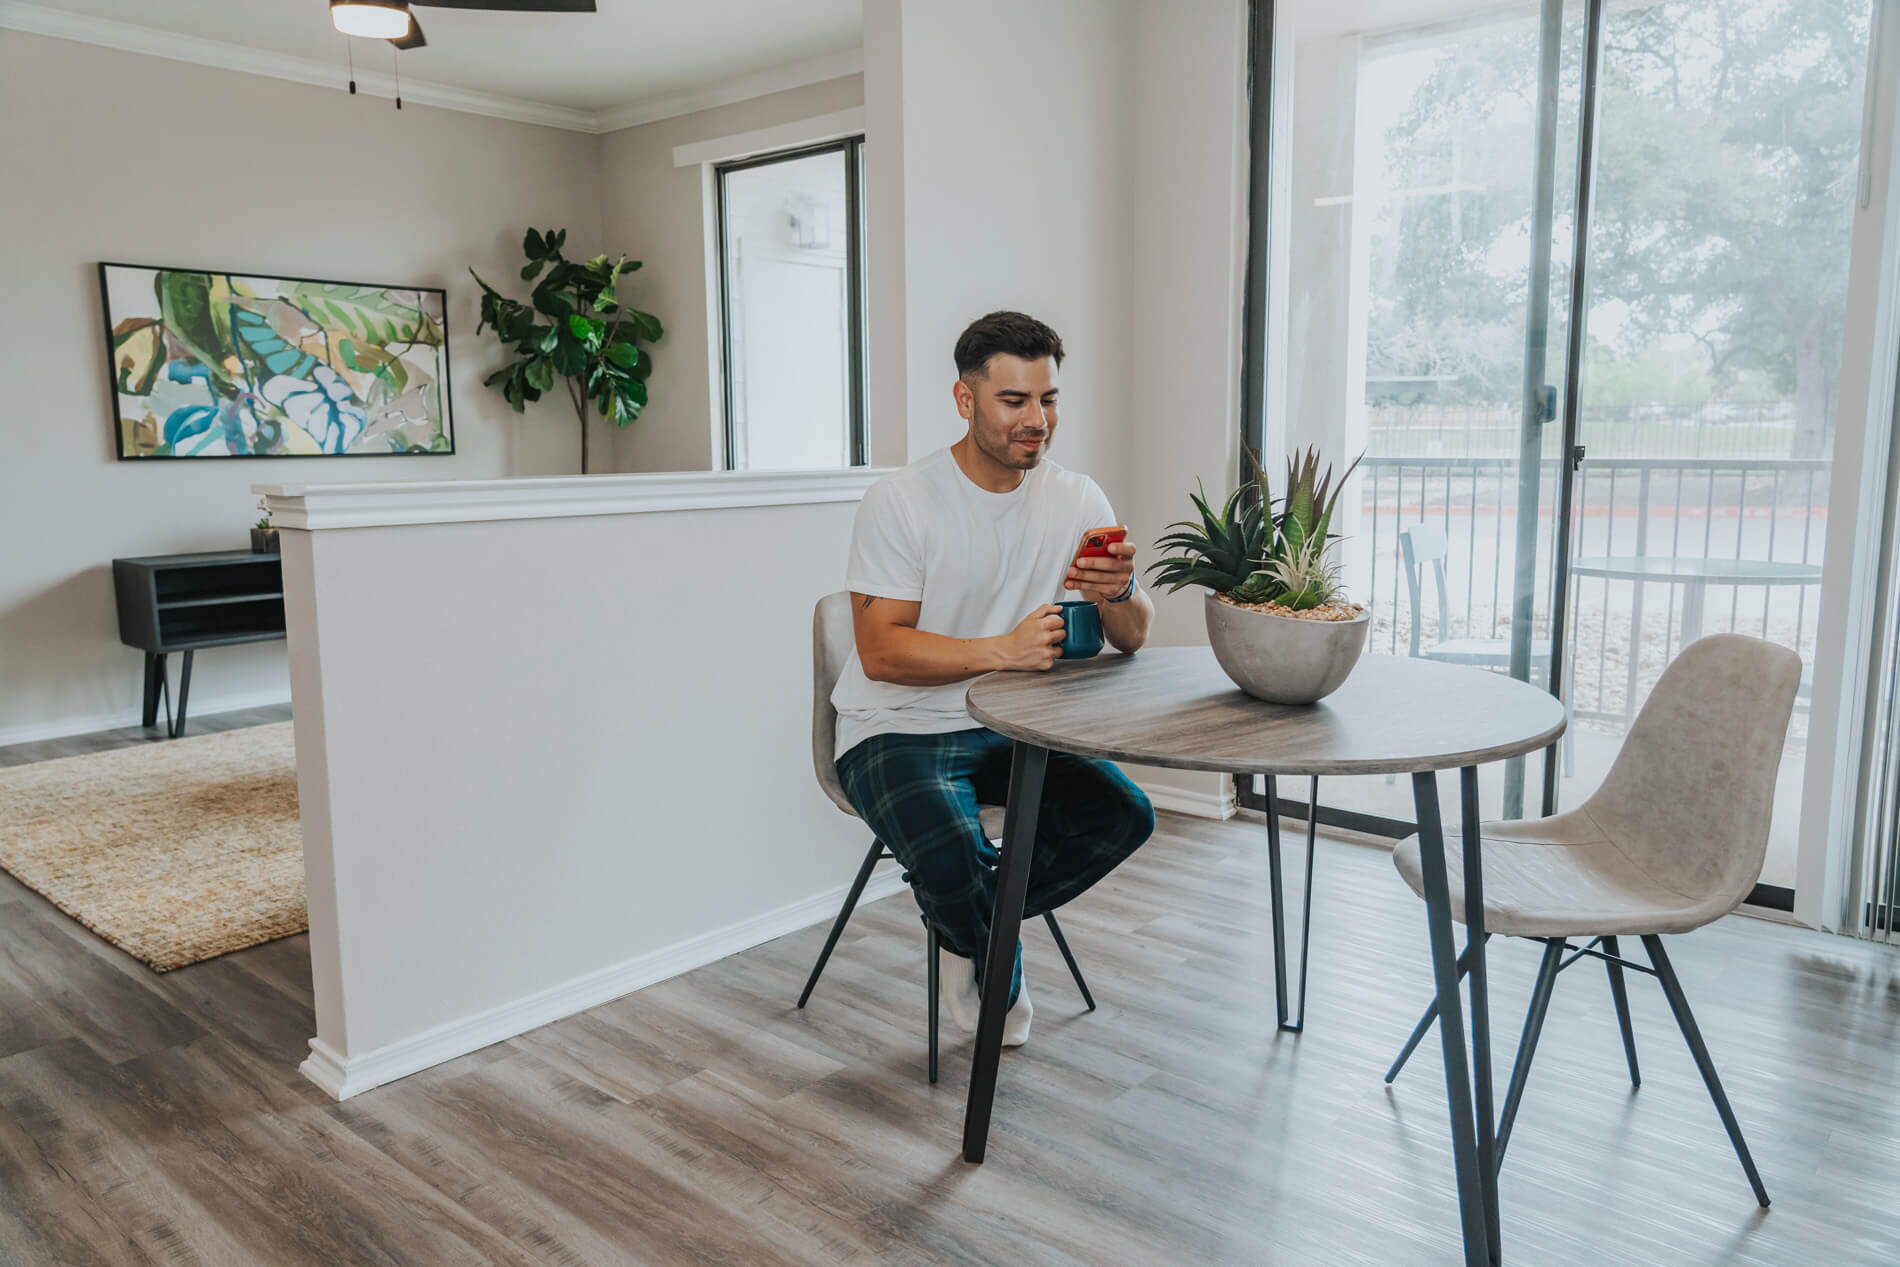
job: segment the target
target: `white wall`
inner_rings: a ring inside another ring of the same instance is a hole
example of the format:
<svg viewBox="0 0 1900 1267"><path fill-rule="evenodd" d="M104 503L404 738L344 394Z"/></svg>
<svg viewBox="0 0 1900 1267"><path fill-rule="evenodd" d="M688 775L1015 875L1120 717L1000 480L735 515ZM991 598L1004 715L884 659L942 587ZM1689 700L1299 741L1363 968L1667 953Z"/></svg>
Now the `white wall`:
<svg viewBox="0 0 1900 1267"><path fill-rule="evenodd" d="M867 209L871 222L873 402L881 410L903 407L912 459L954 441L964 430L952 404L953 342L968 321L998 307L1019 309L1048 322L1062 335L1069 357L1062 371L1062 422L1052 456L1066 466L1089 471L1120 505L1131 349L1129 232L1131 84L1135 66L1131 0L871 0L866 6L867 165L902 163L901 200L874 183ZM901 393L893 346L878 339L887 322L903 330Z"/></svg>
<svg viewBox="0 0 1900 1267"><path fill-rule="evenodd" d="M1124 511L1150 563L1164 526L1193 510L1186 495L1201 481L1209 491L1230 489L1239 449L1241 310L1244 276L1247 180L1245 83L1246 7L1242 0L1148 0L1137 7L1132 34L1142 53L1134 66L1130 230L1125 255L1131 270L1132 355L1128 386L1125 458L1130 476ZM1137 769L1130 772L1160 804L1201 812L1226 807L1232 780L1205 773ZM1151 643L1158 646L1201 645L1206 641L1200 588L1173 593L1154 592L1157 614Z"/></svg>
<svg viewBox="0 0 1900 1267"><path fill-rule="evenodd" d="M631 472L708 470L714 460L711 401L708 386L710 358L702 169L674 166L674 146L741 134L834 113L863 103L863 75L854 75L610 133L601 140L601 221L605 250L645 261L627 289L631 301L663 318L667 337L656 348L650 403L639 419L615 438L614 469Z"/></svg>
<svg viewBox="0 0 1900 1267"><path fill-rule="evenodd" d="M598 499L578 508L546 500L573 495L631 501L665 496L640 476L551 481L552 488L448 485L356 495L397 501L377 513L397 521L494 494L510 514L558 517L283 531L318 1038L311 1074L340 1096L487 1044L832 913L869 839L818 790L811 759L811 610L816 597L839 586L852 517L865 475L838 475L848 500L739 509L618 512ZM749 556L770 540L780 563L748 570L744 586L705 561ZM352 494L313 487L303 505L321 506ZM752 476L697 476L726 487Z"/></svg>
<svg viewBox="0 0 1900 1267"><path fill-rule="evenodd" d="M1244 254L1246 5L1240 0L1044 0L1029 6L999 0L869 0L865 20L871 356L873 410L904 409L912 457L954 440L962 429L950 403L953 339L967 321L994 307L1018 307L1050 322L1062 334L1070 358L1062 371L1063 415L1054 460L1095 475L1144 549L1187 509L1196 478L1224 490L1237 463L1240 295ZM1138 777L1164 803L1210 809L1223 803L1226 782L1215 776L1139 770ZM1205 637L1197 592L1158 597L1154 645L1202 644Z"/></svg>
<svg viewBox="0 0 1900 1267"><path fill-rule="evenodd" d="M573 472L579 450L574 421L553 407L520 419L480 381L498 358L491 334L476 337L477 292L466 271L471 264L496 283L516 276L523 227L567 225L574 245L589 250L600 236L595 137L411 105L398 113L387 100L0 30L0 223L6 233L7 299L0 312L0 656L0 743L136 722L142 657L119 643L108 561L116 556L246 547L255 512L249 486L258 479L427 479ZM103 260L334 278L406 281L447 288L457 455L433 459L117 462L95 264ZM206 653L194 671L193 712L289 697L283 646L268 644Z"/></svg>

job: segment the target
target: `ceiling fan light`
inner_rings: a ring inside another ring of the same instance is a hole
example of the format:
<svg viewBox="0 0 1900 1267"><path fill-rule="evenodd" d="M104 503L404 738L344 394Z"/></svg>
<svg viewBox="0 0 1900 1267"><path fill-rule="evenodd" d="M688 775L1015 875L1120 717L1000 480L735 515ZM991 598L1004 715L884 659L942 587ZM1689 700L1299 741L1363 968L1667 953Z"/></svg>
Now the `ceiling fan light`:
<svg viewBox="0 0 1900 1267"><path fill-rule="evenodd" d="M363 38L394 39L406 36L411 28L411 17L405 0L331 0L331 13L334 26L344 34Z"/></svg>

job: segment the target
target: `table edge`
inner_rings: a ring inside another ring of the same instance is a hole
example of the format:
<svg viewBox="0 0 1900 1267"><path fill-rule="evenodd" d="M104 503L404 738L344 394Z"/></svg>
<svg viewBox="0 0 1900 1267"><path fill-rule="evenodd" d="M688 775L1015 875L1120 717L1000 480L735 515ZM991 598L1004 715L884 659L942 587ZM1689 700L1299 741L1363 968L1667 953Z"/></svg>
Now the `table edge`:
<svg viewBox="0 0 1900 1267"><path fill-rule="evenodd" d="M1371 774L1423 773L1480 765L1523 756L1547 747L1564 734L1569 720L1561 711L1554 726L1523 741L1419 757L1294 763L1284 762L1260 764L1237 759L1185 759L1107 745L1051 742L1046 736L1022 726L1007 723L982 710L965 692L966 706L972 718L993 731L1019 743L1078 756L1161 768L1222 773L1300 776L1329 776ZM973 680L972 688L983 678Z"/></svg>

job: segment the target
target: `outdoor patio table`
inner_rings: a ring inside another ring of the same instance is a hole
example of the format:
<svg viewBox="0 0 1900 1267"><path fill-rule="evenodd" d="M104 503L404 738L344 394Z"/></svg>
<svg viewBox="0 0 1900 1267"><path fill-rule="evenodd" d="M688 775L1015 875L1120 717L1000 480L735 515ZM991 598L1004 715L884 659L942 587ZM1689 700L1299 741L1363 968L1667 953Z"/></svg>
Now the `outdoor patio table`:
<svg viewBox="0 0 1900 1267"><path fill-rule="evenodd" d="M1314 706L1273 705L1245 696L1223 674L1208 648L1173 648L1061 664L1046 673L1006 672L979 678L966 694L972 718L1015 741L984 980L1008 980L1021 922L1047 757L1050 751L1171 768L1268 775L1411 774L1422 850L1428 938L1438 997L1445 1002L1441 1024L1456 1181L1467 1264L1499 1263L1495 1142L1480 852L1477 765L1531 752L1552 743L1566 726L1562 703L1544 691L1502 675L1410 657L1366 656L1339 691ZM963 1157L974 1164L984 1158L1000 1055L1008 991L988 990L983 995L966 1112ZM1436 772L1461 769L1464 908L1469 917L1464 955L1455 950ZM1473 1034L1468 1046L1459 984L1461 959L1470 978ZM1285 954L1276 902L1276 953Z"/></svg>
<svg viewBox="0 0 1900 1267"><path fill-rule="evenodd" d="M1817 564L1788 561L1710 558L1691 556L1617 556L1613 557L1586 557L1575 560L1570 567L1571 575L1681 584L1684 588L1682 644L1693 642L1701 635L1707 586L1712 584L1736 586L1766 586L1820 584L1823 578L1822 567Z"/></svg>

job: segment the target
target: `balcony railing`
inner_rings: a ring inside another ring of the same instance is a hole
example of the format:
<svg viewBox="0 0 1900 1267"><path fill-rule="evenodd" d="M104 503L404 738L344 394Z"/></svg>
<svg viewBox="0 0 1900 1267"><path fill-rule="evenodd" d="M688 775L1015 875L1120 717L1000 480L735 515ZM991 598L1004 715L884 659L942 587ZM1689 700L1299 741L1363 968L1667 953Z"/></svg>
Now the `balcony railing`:
<svg viewBox="0 0 1900 1267"><path fill-rule="evenodd" d="M1348 582L1374 605L1373 650L1405 655L1415 619L1425 647L1445 637L1505 638L1512 620L1518 513L1518 461L1501 457L1369 456L1363 461L1356 522L1342 522ZM1661 556L1819 564L1823 545L1830 460L1706 457L1590 457L1579 471L1576 495L1578 528L1573 557ZM1680 585L1579 576L1573 580L1568 693L1578 720L1623 725L1681 645L1685 595ZM1818 603L1814 585L1771 586L1742 584L1706 586L1700 633L1740 630L1792 647L1811 663ZM1424 520L1442 527L1448 543L1449 628L1440 629L1432 578L1421 577L1424 614L1413 612L1400 545L1400 531ZM1536 536L1537 582L1531 601L1532 638L1548 638L1559 462L1553 457L1540 462Z"/></svg>

